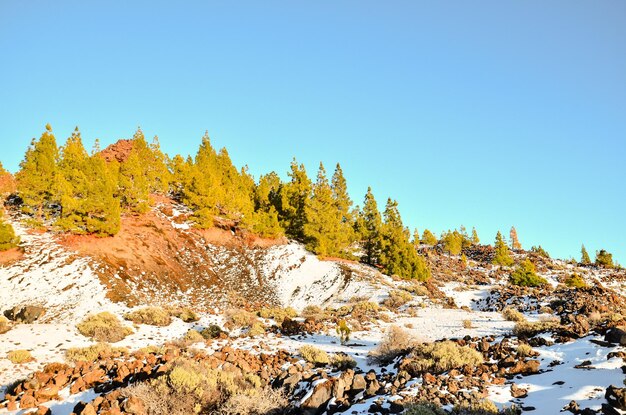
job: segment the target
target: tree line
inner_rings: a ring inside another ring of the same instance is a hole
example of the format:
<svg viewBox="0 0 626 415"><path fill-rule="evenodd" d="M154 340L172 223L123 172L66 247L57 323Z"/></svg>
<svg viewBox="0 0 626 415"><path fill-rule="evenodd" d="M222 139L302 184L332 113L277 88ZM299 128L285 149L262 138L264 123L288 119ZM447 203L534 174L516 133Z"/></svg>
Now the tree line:
<svg viewBox="0 0 626 415"><path fill-rule="evenodd" d="M110 157L105 160L97 142L91 153L85 149L78 126L60 148L49 124L40 139L33 139L14 178L0 166L0 194L17 194L22 212L31 216L34 225L50 221L62 232L111 236L120 231L122 213L141 214L150 208L153 194L168 196L191 209L194 226L200 228L212 228L216 217L232 221L238 228L248 230L262 237L275 238L284 236L304 243L309 250L323 257L359 258L367 264L379 267L388 274L423 280L429 278L430 272L423 257L418 254L420 245L441 245L444 251L452 255L459 255L463 249L481 242L475 228L469 235L465 228L444 231L439 239L426 228L421 236L416 229L412 235L404 225L396 201L389 198L381 212L371 189L367 189L362 206L355 206L348 193L347 181L338 162L330 178L321 162L314 180L310 179L304 165L292 160L287 180L283 181L275 171L254 179L246 167L238 169L234 166L226 149L215 150L207 133L202 138L195 157L177 155L171 158L162 152L157 136L149 144L140 128L132 137L130 151L122 161ZM509 266L513 260L499 231L496 240L496 263ZM14 246L17 240L0 221L0 247ZM513 226L510 232L511 250L522 249ZM601 250L599 264L612 264L610 254ZM585 250L581 263L590 264Z"/></svg>
<svg viewBox="0 0 626 415"><path fill-rule="evenodd" d="M409 230L403 224L396 201L388 198L384 211L380 211L371 189L367 191L362 208L354 207L341 166L337 164L330 179L321 162L315 180L310 179L304 166L294 159L291 163L287 181L283 181L274 171L255 180L245 167L238 169L234 166L226 149L215 150L207 133L203 136L195 157L177 155L171 158L162 152L157 137L149 144L140 128L134 133L131 151L123 161L105 160L97 144L90 153L85 149L78 127L60 148L49 124L41 137L32 141L15 176L15 189L22 212L30 216L33 223L50 223L63 232L109 236L119 233L122 213L139 214L146 212L152 204L151 194L166 195L191 208L193 225L199 228L212 228L216 217L231 220L238 227L269 238L285 236L303 242L309 250L324 257L357 258L362 246L364 251L363 261L390 274L396 274L405 278L426 279L430 276L425 260L418 254L410 240Z"/></svg>

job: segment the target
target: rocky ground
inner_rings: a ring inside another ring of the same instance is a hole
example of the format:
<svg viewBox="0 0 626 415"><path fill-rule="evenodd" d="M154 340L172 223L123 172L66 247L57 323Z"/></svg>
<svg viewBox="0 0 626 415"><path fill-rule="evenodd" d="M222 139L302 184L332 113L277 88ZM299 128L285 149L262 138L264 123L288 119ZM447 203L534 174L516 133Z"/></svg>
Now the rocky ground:
<svg viewBox="0 0 626 415"><path fill-rule="evenodd" d="M492 266L490 247L473 247L464 252L469 262L424 246L434 277L427 283L406 282L353 262L319 260L300 245L286 241L262 241L224 229L206 233L195 232L186 222L184 210L165 201L143 218L126 218L123 232L108 241L65 237L46 232L30 232L13 217L14 226L23 239L22 252L5 258L0 267L0 307L9 320L0 324L0 413L83 414L237 413L292 414L438 413L437 409L460 414L531 413L626 414L625 370L626 320L621 284L625 271L585 267L523 251L515 252L516 262L530 256L548 285L540 289L509 286L510 269ZM105 311L116 315L129 332L109 345L83 335L77 326L87 315ZM148 305L158 306L167 316L165 323L123 320L130 313ZM564 283L574 274L580 275L586 287L572 288ZM14 351L29 351L29 356L17 364ZM345 322L351 332L346 339L336 330ZM180 313L180 306L194 310L190 318ZM443 409L415 406L426 401Z"/></svg>

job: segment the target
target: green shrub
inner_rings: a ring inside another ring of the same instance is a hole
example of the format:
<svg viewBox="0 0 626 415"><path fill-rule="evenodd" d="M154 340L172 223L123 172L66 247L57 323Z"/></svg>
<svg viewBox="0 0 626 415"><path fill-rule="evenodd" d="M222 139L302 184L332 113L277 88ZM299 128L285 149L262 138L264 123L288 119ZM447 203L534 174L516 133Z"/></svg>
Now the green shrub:
<svg viewBox="0 0 626 415"><path fill-rule="evenodd" d="M14 364L21 364L30 362L35 360L31 354L28 350L15 350L7 352L7 359Z"/></svg>
<svg viewBox="0 0 626 415"><path fill-rule="evenodd" d="M350 338L351 330L346 321L342 319L343 320L340 320L336 328L336 332L338 335L340 339L340 341L342 345L346 344L349 340Z"/></svg>
<svg viewBox="0 0 626 415"><path fill-rule="evenodd" d="M199 332L205 339L215 339L219 338L224 334L228 335L228 333L221 329L221 327L217 325L213 324L211 324L206 328Z"/></svg>
<svg viewBox="0 0 626 415"><path fill-rule="evenodd" d="M507 321L520 322L526 321L525 317L522 313L515 309L511 307L507 307L503 310L502 314L503 316Z"/></svg>
<svg viewBox="0 0 626 415"><path fill-rule="evenodd" d="M567 286L573 288L585 288L588 286L587 285L583 278L578 274L575 273L570 276L564 281Z"/></svg>
<svg viewBox="0 0 626 415"><path fill-rule="evenodd" d="M541 247L541 245L537 246L532 246L530 251L537 254L538 255L549 259L550 257L550 256L546 250Z"/></svg>
<svg viewBox="0 0 626 415"><path fill-rule="evenodd" d="M10 223L6 223L0 218L0 251L5 251L15 247L20 243L20 238L16 236L13 228Z"/></svg>
<svg viewBox="0 0 626 415"><path fill-rule="evenodd" d="M326 352L316 347L309 345L303 345L299 350L300 354L304 360L310 363L321 366L326 365L330 363L330 358Z"/></svg>
<svg viewBox="0 0 626 415"><path fill-rule="evenodd" d="M534 265L530 260L526 259L515 270L510 276L509 281L512 285L515 285L529 287L537 287L545 285L548 283L547 280L539 276L535 273L535 269Z"/></svg>
<svg viewBox="0 0 626 415"><path fill-rule="evenodd" d="M89 316L76 326L79 332L84 336L89 337L99 342L105 342L114 343L120 341L134 332L129 327L123 326L118 318L114 315L108 312L100 312L102 313L94 314Z"/></svg>
<svg viewBox="0 0 626 415"><path fill-rule="evenodd" d="M171 317L169 313L164 309L159 307L146 307L141 309L135 310L125 314L124 317L127 320L131 321L136 324L144 324L156 326L168 326L171 322Z"/></svg>
<svg viewBox="0 0 626 415"><path fill-rule="evenodd" d="M397 309L412 300L412 296L409 292L402 290L391 290L389 293L389 297L383 301L383 305L390 309Z"/></svg>
<svg viewBox="0 0 626 415"><path fill-rule="evenodd" d="M613 260L612 258L612 254L603 249L600 249L602 250L596 252L596 259L595 261L596 265L607 268L613 268L614 266Z"/></svg>
<svg viewBox="0 0 626 415"><path fill-rule="evenodd" d="M65 359L69 362L85 361L90 362L96 361L100 356L111 356L120 355L128 353L127 348L115 348L107 343L97 343L97 344L81 348L70 348L65 351Z"/></svg>
<svg viewBox="0 0 626 415"><path fill-rule="evenodd" d="M414 348L408 357L403 360L400 368L414 375L421 374L426 372L435 373L442 373L455 368L460 368L465 365L476 366L483 362L483 355L476 350L466 346L461 346L454 342L450 341L439 342L419 345Z"/></svg>

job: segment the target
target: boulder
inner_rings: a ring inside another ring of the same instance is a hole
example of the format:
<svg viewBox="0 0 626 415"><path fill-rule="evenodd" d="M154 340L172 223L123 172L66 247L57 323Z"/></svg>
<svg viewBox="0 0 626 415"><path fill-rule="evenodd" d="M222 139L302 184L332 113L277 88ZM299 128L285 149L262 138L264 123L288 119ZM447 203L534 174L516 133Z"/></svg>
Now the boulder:
<svg viewBox="0 0 626 415"><path fill-rule="evenodd" d="M626 410L626 388L619 388L615 386L611 385L606 389L605 397L609 404L613 407L617 408L621 410Z"/></svg>
<svg viewBox="0 0 626 415"><path fill-rule="evenodd" d="M27 324L32 324L42 316L45 314L45 308L37 306L17 306L5 311L4 314L8 319L17 322Z"/></svg>
<svg viewBox="0 0 626 415"><path fill-rule="evenodd" d="M300 408L303 415L317 415L322 413L325 411L326 405L332 397L333 382L329 381L322 381L316 384L312 393L307 399L303 401Z"/></svg>
<svg viewBox="0 0 626 415"><path fill-rule="evenodd" d="M626 345L626 327L623 326L619 327L614 327L607 331L604 339L605 341L622 345Z"/></svg>

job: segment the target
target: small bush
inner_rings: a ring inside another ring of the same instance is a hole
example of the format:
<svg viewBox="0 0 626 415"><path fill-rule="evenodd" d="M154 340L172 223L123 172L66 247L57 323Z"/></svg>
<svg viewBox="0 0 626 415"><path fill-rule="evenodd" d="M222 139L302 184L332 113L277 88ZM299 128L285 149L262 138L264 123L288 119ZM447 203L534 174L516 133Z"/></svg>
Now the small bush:
<svg viewBox="0 0 626 415"><path fill-rule="evenodd" d="M389 297L383 301L383 305L390 309L397 309L412 300L412 296L409 292L402 290L393 290L389 292Z"/></svg>
<svg viewBox="0 0 626 415"><path fill-rule="evenodd" d="M536 254L545 258L550 258L550 256L546 250L539 245L540 246L532 246L530 250L531 252L536 253Z"/></svg>
<svg viewBox="0 0 626 415"><path fill-rule="evenodd" d="M373 319L377 319L379 316L380 307L377 303L370 301L360 301L353 305L351 312L347 313L353 318L360 321L369 321Z"/></svg>
<svg viewBox="0 0 626 415"><path fill-rule="evenodd" d="M273 389L270 387L266 387L256 394L237 394L230 397L220 409L219 414L222 415L279 415L285 413L289 406L289 402L285 395L284 391Z"/></svg>
<svg viewBox="0 0 626 415"><path fill-rule="evenodd" d="M419 344L417 340L406 331L397 326L390 326L387 331L386 336L380 344L368 355L368 359L371 363L375 363L381 365L387 365L391 363L399 356L407 352L411 349Z"/></svg>
<svg viewBox="0 0 626 415"><path fill-rule="evenodd" d="M101 312L103 313L94 314L89 316L76 326L79 332L83 335L91 338L99 342L105 342L114 343L120 341L134 332L129 327L123 326L118 318L114 315L108 312Z"/></svg>
<svg viewBox="0 0 626 415"><path fill-rule="evenodd" d="M487 399L482 399L469 402L464 402L461 404L455 406L453 410L453 414L458 415L496 415L500 413L496 405L491 401Z"/></svg>
<svg viewBox="0 0 626 415"><path fill-rule="evenodd" d="M518 337L532 337L540 333L548 331L554 329L559 325L553 321L538 321L536 322L518 322L513 329L513 334Z"/></svg>
<svg viewBox="0 0 626 415"><path fill-rule="evenodd" d="M532 347L529 345L525 343L520 343L517 348L517 352L518 356L522 357L526 357L534 355L534 351Z"/></svg>
<svg viewBox="0 0 626 415"><path fill-rule="evenodd" d="M113 356L128 353L128 350L124 348L114 348L107 343L97 343L97 344L81 348L69 348L65 353L65 359L69 362L85 361L90 362L96 361L98 359L102 356Z"/></svg>
<svg viewBox="0 0 626 415"><path fill-rule="evenodd" d="M466 319L464 320L463 321L463 328L467 329L471 329L473 328L473 324L471 320L470 319Z"/></svg>
<svg viewBox="0 0 626 415"><path fill-rule="evenodd" d="M124 319L131 321L136 324L144 324L156 326L168 326L171 322L171 317L169 313L164 309L159 307L147 307L132 311L124 315Z"/></svg>
<svg viewBox="0 0 626 415"><path fill-rule="evenodd" d="M303 317L314 317L320 314L324 313L324 310L320 307L316 305L308 305L303 309L301 313Z"/></svg>
<svg viewBox="0 0 626 415"><path fill-rule="evenodd" d="M412 374L421 374L425 372L435 373L442 373L455 368L460 368L465 365L476 366L483 362L483 355L476 350L466 346L461 346L454 342L450 341L439 342L419 345L415 347L411 353L402 363L402 368Z"/></svg>
<svg viewBox="0 0 626 415"><path fill-rule="evenodd" d="M403 288L407 291L415 295L416 296L428 297L429 296L429 292L427 288L425 286L418 282L412 282L412 283L405 286Z"/></svg>
<svg viewBox="0 0 626 415"><path fill-rule="evenodd" d="M587 285L583 278L578 274L575 273L570 276L564 281L567 286L573 288L585 288L588 286Z"/></svg>
<svg viewBox="0 0 626 415"><path fill-rule="evenodd" d="M226 327L230 329L245 328L251 327L255 323L259 321L256 315L242 309L231 309L226 311L225 315L226 317Z"/></svg>
<svg viewBox="0 0 626 415"><path fill-rule="evenodd" d="M261 335L265 334L265 326L260 322L256 322L254 323L253 323L249 330L248 329L247 335L251 337L261 336Z"/></svg>
<svg viewBox="0 0 626 415"><path fill-rule="evenodd" d="M426 402L417 403L408 405L403 415L446 415L446 412L440 407L434 404Z"/></svg>
<svg viewBox="0 0 626 415"><path fill-rule="evenodd" d="M35 360L32 356L30 352L27 350L15 350L7 353L7 359L13 363L14 364L21 364L30 362L34 360Z"/></svg>
<svg viewBox="0 0 626 415"><path fill-rule="evenodd" d="M221 329L221 327L215 324L211 324L206 328L201 331L200 332L203 338L208 339L216 339L222 337L222 334L228 335L228 333Z"/></svg>
<svg viewBox="0 0 626 415"><path fill-rule="evenodd" d="M9 331L11 328L9 321L7 318L1 315L0 316L0 334L3 334Z"/></svg>
<svg viewBox="0 0 626 415"><path fill-rule="evenodd" d="M343 320L340 320L336 328L336 332L338 335L340 339L340 343L343 345L347 343L349 341L351 332L352 331L345 320L341 319Z"/></svg>
<svg viewBox="0 0 626 415"><path fill-rule="evenodd" d="M264 308L258 311L258 316L267 319L274 319L277 324L280 326L286 317L292 319L298 316L297 312L294 308L290 307L284 308L278 307L273 308Z"/></svg>
<svg viewBox="0 0 626 415"><path fill-rule="evenodd" d="M177 308L170 311L170 314L175 317L179 318L183 321L188 323L191 322L195 322L199 320L200 319L197 313L192 310L192 309L185 307L181 308Z"/></svg>
<svg viewBox="0 0 626 415"><path fill-rule="evenodd" d="M347 354L343 353L338 353L331 356L331 364L335 369L343 371L347 369L355 368L357 364L353 358Z"/></svg>
<svg viewBox="0 0 626 415"><path fill-rule="evenodd" d="M317 366L321 366L326 365L330 363L330 358L326 352L316 347L309 345L303 345L299 350L300 354L304 360Z"/></svg>
<svg viewBox="0 0 626 415"><path fill-rule="evenodd" d="M204 336L198 331L194 329L189 329L183 338L183 341L190 344L201 342L205 340Z"/></svg>
<svg viewBox="0 0 626 415"><path fill-rule="evenodd" d="M503 316L507 321L520 322L526 321L525 317L522 313L515 309L511 307L507 307L503 310L502 314Z"/></svg>
<svg viewBox="0 0 626 415"><path fill-rule="evenodd" d="M547 284L548 283L546 279L536 274L534 264L529 260L527 259L521 263L510 276L509 281L512 285L515 285L529 287L539 287Z"/></svg>
<svg viewBox="0 0 626 415"><path fill-rule="evenodd" d="M13 228L10 223L6 223L0 218L0 251L5 251L15 247L20 243L20 238L16 236Z"/></svg>

